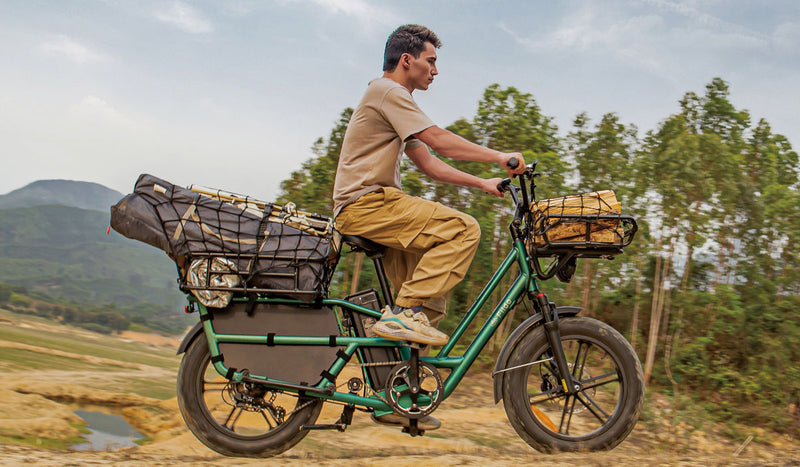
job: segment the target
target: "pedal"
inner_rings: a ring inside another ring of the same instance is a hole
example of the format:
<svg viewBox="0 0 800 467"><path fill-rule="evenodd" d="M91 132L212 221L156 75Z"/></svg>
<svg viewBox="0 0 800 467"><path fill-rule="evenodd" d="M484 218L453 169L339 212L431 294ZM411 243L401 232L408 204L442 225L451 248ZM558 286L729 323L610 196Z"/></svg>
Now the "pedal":
<svg viewBox="0 0 800 467"><path fill-rule="evenodd" d="M424 435L425 431L418 428L418 419L410 419L409 427L403 427L402 432L405 433L410 434L410 436L415 437Z"/></svg>
<svg viewBox="0 0 800 467"><path fill-rule="evenodd" d="M411 349L422 350L424 349L429 345L416 342L407 341L406 343L409 348Z"/></svg>

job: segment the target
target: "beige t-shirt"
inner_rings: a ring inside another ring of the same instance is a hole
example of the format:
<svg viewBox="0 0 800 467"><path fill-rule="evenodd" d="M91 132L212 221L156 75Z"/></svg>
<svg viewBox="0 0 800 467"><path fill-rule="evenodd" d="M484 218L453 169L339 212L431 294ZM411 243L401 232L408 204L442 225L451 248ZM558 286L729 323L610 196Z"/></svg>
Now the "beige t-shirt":
<svg viewBox="0 0 800 467"><path fill-rule="evenodd" d="M406 148L412 149L424 143L411 136L435 124L419 109L410 92L403 86L388 78L379 78L370 82L362 100L352 115L344 137L333 190L334 215L338 214L343 207L353 202L361 196L384 187L401 188L400 169L401 158Z"/></svg>

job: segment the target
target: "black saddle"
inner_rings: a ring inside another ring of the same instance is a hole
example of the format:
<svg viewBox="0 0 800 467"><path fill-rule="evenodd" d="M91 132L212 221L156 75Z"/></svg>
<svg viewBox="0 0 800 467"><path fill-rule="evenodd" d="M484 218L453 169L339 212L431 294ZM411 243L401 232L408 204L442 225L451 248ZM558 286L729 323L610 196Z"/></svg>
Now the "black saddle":
<svg viewBox="0 0 800 467"><path fill-rule="evenodd" d="M386 246L379 244L363 237L352 235L342 235L342 240L347 244L351 246L352 250L357 252L360 251L365 253L370 258L378 258L383 257L387 248Z"/></svg>

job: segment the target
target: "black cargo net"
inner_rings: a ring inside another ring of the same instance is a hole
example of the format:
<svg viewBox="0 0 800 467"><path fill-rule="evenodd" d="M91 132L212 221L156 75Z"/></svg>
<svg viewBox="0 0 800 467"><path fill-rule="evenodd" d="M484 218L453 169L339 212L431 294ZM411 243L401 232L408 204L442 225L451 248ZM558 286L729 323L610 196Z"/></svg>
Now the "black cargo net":
<svg viewBox="0 0 800 467"><path fill-rule="evenodd" d="M635 221L632 217L621 214L621 206L612 190L587 193L542 200L532 204L531 213L533 221L529 246L540 255L556 250L571 249L595 250L609 254L620 252L623 247L629 245L637 228Z"/></svg>
<svg viewBox="0 0 800 467"><path fill-rule="evenodd" d="M337 233L330 218L297 210L292 204L281 207L244 196L203 188L186 189L145 174L137 182L134 194L152 206L152 214L145 209L127 210L126 215L135 217L136 228L143 223L158 223L165 242L136 237L136 232L120 232L127 236L151 243L165 250L179 264L181 289L192 291L206 306L225 306L234 293L259 293L311 301L325 296L339 254ZM128 202L143 208L139 199ZM112 226L119 230L114 224L114 213L112 208Z"/></svg>

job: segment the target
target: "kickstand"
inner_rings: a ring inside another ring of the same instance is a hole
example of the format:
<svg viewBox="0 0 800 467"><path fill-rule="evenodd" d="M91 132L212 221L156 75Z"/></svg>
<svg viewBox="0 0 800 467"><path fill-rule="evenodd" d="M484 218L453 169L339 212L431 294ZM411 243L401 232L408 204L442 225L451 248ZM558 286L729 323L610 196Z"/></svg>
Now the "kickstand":
<svg viewBox="0 0 800 467"><path fill-rule="evenodd" d="M348 426L352 423L353 414L356 408L352 405L345 405L339 419L336 423L331 424L309 425L302 425L299 430L319 430L334 429L340 432L344 432Z"/></svg>

